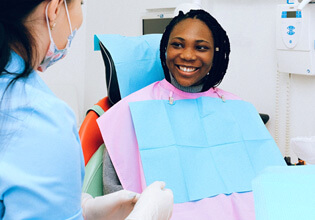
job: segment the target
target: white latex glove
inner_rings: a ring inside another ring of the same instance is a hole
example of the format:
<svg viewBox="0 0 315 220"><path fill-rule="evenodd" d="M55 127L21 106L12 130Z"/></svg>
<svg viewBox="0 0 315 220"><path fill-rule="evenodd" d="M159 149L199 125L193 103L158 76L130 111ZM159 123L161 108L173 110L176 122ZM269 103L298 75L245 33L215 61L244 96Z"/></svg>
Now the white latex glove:
<svg viewBox="0 0 315 220"><path fill-rule="evenodd" d="M150 185L144 190L134 208L134 209L126 219L127 220L169 220L172 214L173 206L173 192L169 189L164 189L166 183L162 182L155 182Z"/></svg>
<svg viewBox="0 0 315 220"><path fill-rule="evenodd" d="M122 220L126 218L130 213L133 209L135 204L139 198L139 194L129 191L125 190L121 190L114 193L94 198L90 195L86 193L82 193L81 203L83 214L85 220Z"/></svg>

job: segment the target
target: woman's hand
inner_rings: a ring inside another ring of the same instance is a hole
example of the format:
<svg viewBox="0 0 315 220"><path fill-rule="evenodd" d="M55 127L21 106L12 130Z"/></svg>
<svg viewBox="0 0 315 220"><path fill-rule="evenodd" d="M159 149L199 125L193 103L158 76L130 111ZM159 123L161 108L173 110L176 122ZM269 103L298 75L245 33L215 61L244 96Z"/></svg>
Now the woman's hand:
<svg viewBox="0 0 315 220"><path fill-rule="evenodd" d="M165 189L165 182L155 182L150 185L144 190L134 208L134 209L126 219L127 220L167 220L171 218L173 207L173 192L169 189Z"/></svg>
<svg viewBox="0 0 315 220"><path fill-rule="evenodd" d="M139 194L130 191L124 190L120 190L120 191L102 196L93 198L92 196L86 193L82 193L81 207L82 205L83 215L85 220L122 220L126 218L130 213L133 209L135 204L139 198Z"/></svg>
<svg viewBox="0 0 315 220"><path fill-rule="evenodd" d="M82 194L82 205L84 220L124 220L122 219L131 220L169 220L172 214L173 206L173 192L169 189L165 189L165 182L154 182L144 190L141 195L130 191L124 190L119 191L106 195L94 198L90 195L85 193Z"/></svg>

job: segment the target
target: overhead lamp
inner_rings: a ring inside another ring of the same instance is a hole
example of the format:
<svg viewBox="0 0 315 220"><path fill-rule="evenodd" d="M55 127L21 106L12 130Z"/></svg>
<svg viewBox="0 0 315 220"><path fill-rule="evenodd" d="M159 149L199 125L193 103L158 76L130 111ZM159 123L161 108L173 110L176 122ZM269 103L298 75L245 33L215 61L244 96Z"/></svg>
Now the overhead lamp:
<svg viewBox="0 0 315 220"><path fill-rule="evenodd" d="M304 0L300 3L299 4L297 9L300 11L310 2L312 1L310 0Z"/></svg>
<svg viewBox="0 0 315 220"><path fill-rule="evenodd" d="M181 11L184 13L186 13L193 9L197 10L198 9L203 9L202 5L201 4L201 0L195 0L191 3L183 3L177 6L174 12L174 16L177 16L180 10Z"/></svg>

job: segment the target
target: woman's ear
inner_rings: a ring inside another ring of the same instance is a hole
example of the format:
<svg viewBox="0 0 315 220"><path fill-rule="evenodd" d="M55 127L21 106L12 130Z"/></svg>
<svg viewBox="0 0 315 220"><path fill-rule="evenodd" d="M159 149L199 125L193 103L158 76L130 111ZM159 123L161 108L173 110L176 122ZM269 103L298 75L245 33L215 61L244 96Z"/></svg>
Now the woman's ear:
<svg viewBox="0 0 315 220"><path fill-rule="evenodd" d="M47 15L49 20L49 24L51 29L56 25L55 21L59 13L59 12L64 0L51 0L48 4Z"/></svg>

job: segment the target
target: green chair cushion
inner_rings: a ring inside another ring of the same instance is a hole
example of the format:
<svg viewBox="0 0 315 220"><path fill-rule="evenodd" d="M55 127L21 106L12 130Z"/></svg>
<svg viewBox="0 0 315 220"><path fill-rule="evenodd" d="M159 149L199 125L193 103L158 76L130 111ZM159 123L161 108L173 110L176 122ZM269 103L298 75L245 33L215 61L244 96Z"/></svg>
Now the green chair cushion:
<svg viewBox="0 0 315 220"><path fill-rule="evenodd" d="M103 182L102 178L103 174L103 154L105 146L103 143L93 155L89 161L85 168L85 176L83 184L83 188L82 191L86 193L88 193L94 197L103 195Z"/></svg>

